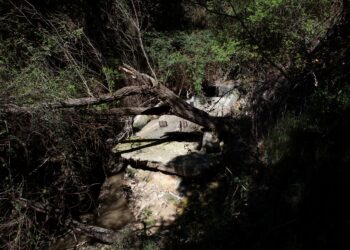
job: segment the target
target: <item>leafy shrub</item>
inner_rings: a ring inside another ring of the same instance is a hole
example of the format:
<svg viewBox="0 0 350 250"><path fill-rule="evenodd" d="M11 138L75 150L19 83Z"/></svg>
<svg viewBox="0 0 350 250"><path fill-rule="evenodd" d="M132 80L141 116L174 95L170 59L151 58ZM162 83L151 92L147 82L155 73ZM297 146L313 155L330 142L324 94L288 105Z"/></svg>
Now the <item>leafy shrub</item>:
<svg viewBox="0 0 350 250"><path fill-rule="evenodd" d="M260 49L265 50L276 62L294 64L291 66L301 69L305 66L305 62L301 62L300 60L307 49L312 49L318 39L324 35L330 24L334 21L330 17L332 12L337 12L336 4L332 1L327 0L319 1L271 0L257 0L248 5L246 17L248 27L250 28L259 43Z"/></svg>
<svg viewBox="0 0 350 250"><path fill-rule="evenodd" d="M193 31L189 33L184 32L164 33L159 33L153 32L147 33L146 39L147 45L147 50L150 56L156 65L157 70L163 82L167 82L168 79L176 79L177 75L182 74L187 76L186 78L197 93L201 91L201 87L203 80L205 80L206 67L210 64L215 64L221 67L227 68L230 65L232 56L236 51L239 44L237 41L224 39L221 38L210 31L206 30L207 31ZM180 72L175 71L180 68Z"/></svg>
<svg viewBox="0 0 350 250"><path fill-rule="evenodd" d="M275 126L270 133L267 141L268 147L266 151L270 155L266 155L266 160L273 164L274 164L289 156L292 152L290 147L291 139L294 135L295 131L312 134L313 133L317 134L321 137L330 133L333 127L328 125L334 123L334 121L339 120L350 104L350 92L347 86L342 86L339 88L331 88L327 85L318 88L311 97L307 97L307 104L302 113L303 114L296 114L292 112L289 112L278 120Z"/></svg>
<svg viewBox="0 0 350 250"><path fill-rule="evenodd" d="M68 15L62 14L54 15L48 19L35 9L33 5L23 7L22 13L18 14L16 9L9 9L7 15L12 18L5 19L1 24L0 29L4 35L0 36L0 80L2 83L0 87L0 91L10 99L18 104L31 104L42 101L90 95L97 92L95 87L102 86L104 79L110 86L115 79L110 72L104 72L105 79L97 72L92 70L92 63L96 63L102 64L99 53L93 46L89 38L85 35L83 27L76 24ZM31 12L32 18L31 22L24 18L15 18L16 15L27 15Z"/></svg>

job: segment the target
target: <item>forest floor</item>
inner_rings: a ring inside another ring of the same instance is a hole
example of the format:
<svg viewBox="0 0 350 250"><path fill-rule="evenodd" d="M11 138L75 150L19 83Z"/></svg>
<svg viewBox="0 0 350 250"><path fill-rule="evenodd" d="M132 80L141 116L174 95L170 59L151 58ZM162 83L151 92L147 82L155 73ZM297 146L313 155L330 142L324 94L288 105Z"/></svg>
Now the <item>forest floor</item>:
<svg viewBox="0 0 350 250"><path fill-rule="evenodd" d="M187 198L181 194L179 188L182 178L175 175L169 175L163 173L131 168L129 166L125 171L117 175L109 177L105 182L101 190L99 214L95 220L97 225L116 230L120 230L121 240L112 245L94 242L83 236L76 239L71 234L60 240L50 248L53 249L115 249L123 249L124 244L139 249L143 241L130 243L123 241L142 235L148 237L157 234L166 227L170 225L176 220L177 216L182 214L186 206ZM142 238L136 238L137 241Z"/></svg>

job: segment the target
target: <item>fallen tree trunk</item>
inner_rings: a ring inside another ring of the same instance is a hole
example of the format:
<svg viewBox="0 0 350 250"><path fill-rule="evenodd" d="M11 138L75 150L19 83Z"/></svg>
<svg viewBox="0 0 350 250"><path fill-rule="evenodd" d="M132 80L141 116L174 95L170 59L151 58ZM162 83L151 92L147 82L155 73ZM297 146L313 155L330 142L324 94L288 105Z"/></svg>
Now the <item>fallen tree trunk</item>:
<svg viewBox="0 0 350 250"><path fill-rule="evenodd" d="M158 115L169 114L170 111L170 107L163 105L158 107L133 107L117 108L113 108L105 110L98 110L90 108L85 108L78 111L82 114L94 115L99 116L97 115L106 116L120 116L143 115ZM34 112L32 108L16 106L18 105L6 105L0 109L2 112L10 114L19 114L30 113ZM77 111L71 108L64 111L67 112L76 113Z"/></svg>
<svg viewBox="0 0 350 250"><path fill-rule="evenodd" d="M197 108L196 108L189 104L184 100L177 96L174 92L162 85L153 88L154 94L162 101L166 104L171 107L171 113L175 115L185 119L202 126L207 129L215 131L219 134L226 133L232 133L236 129L234 125L234 120L230 118L217 117L211 116L206 112Z"/></svg>
<svg viewBox="0 0 350 250"><path fill-rule="evenodd" d="M147 95L155 97L162 101L163 105L159 107L147 108L138 107L116 108L100 111L93 109L83 109L79 111L94 115L111 115L122 116L126 115L151 114L161 115L166 113L175 115L202 126L207 129L217 132L219 136L224 134L231 133L231 134L237 130L237 126L235 126L235 120L231 118L215 117L211 116L206 112L194 107L179 97L172 91L163 85L161 84L157 84L157 81L147 74L142 73L127 65L123 65L120 69L135 81L139 83L138 85L124 87L118 90L113 93L102 95L98 97L90 97L70 99L48 103L43 103L33 108L29 107L20 107L13 105L9 105L1 109L8 113L18 113L29 112L34 109L43 109L47 108L52 109L75 108L80 107L87 107L104 103L110 103L132 95Z"/></svg>
<svg viewBox="0 0 350 250"><path fill-rule="evenodd" d="M120 100L128 96L136 95L145 94L149 88L146 86L127 86L109 94L105 94L97 97L72 98L60 101L54 102L50 102L42 103L39 105L32 107L21 107L16 105L10 104L0 107L0 110L5 113L24 113L31 112L36 109L38 110L47 108L54 109L69 108L86 107L100 104L105 103L109 103Z"/></svg>
<svg viewBox="0 0 350 250"><path fill-rule="evenodd" d="M170 107L163 105L165 106L153 107L149 108L139 107L133 107L117 108L113 108L106 110L99 110L89 109L83 110L80 112L92 115L116 116L121 116L142 115L158 115L169 114L170 111Z"/></svg>
<svg viewBox="0 0 350 250"><path fill-rule="evenodd" d="M145 86L129 86L120 89L110 94L100 95L102 96L96 97L87 97L83 98L69 99L57 102L49 103L45 103L40 106L46 107L53 108L65 108L78 107L95 105L104 103L108 103L116 101L128 96L135 95L143 94L147 92L147 87Z"/></svg>
<svg viewBox="0 0 350 250"><path fill-rule="evenodd" d="M155 84L156 81L150 76L147 75L136 70L130 66L124 64L120 69L130 77L138 82L143 86L150 86L148 90L151 95L155 96L165 104L170 107L170 113L185 119L202 126L207 129L217 132L220 137L228 133L232 133L237 130L237 126L235 126L235 120L226 118L210 116L207 112L194 107L179 97L172 91L163 85L159 84Z"/></svg>

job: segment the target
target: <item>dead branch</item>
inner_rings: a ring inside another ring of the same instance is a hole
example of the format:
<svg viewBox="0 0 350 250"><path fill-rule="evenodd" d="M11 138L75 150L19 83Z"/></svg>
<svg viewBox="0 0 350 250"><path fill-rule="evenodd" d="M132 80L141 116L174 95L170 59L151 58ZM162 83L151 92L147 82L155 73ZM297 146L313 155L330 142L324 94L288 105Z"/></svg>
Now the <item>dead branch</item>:
<svg viewBox="0 0 350 250"><path fill-rule="evenodd" d="M146 91L146 89L140 86L128 86L130 87L125 87L114 92L110 94L100 95L102 96L96 97L89 97L83 98L69 99L58 102L52 103L47 103L42 105L42 106L46 106L50 108L62 108L79 107L84 106L95 105L103 103L108 103L119 100L127 96L135 95L143 93L147 92Z"/></svg>
<svg viewBox="0 0 350 250"><path fill-rule="evenodd" d="M90 109L82 110L82 112L88 114L93 115L114 116L122 116L143 115L159 115L168 114L170 110L170 107L163 105L165 106L154 107L150 108L138 107L114 108L106 110L98 110Z"/></svg>
<svg viewBox="0 0 350 250"><path fill-rule="evenodd" d="M152 77L144 73L142 73L138 71L129 65L125 64L119 68L119 69L125 73L127 75L138 82L142 85L152 86L156 86L158 85L158 81Z"/></svg>
<svg viewBox="0 0 350 250"><path fill-rule="evenodd" d="M117 241L118 237L118 235L116 232L109 229L104 228L96 226L88 225L81 223L75 220L69 220L66 224L66 226L70 228L86 235L95 239L97 239L103 242L111 244ZM44 205L38 202L35 202L35 203L24 198L20 197L21 198L13 198L11 199L14 204L14 206L18 205L24 208L29 208L35 211L36 212L48 215L50 212L48 208ZM5 226L8 227L8 225Z"/></svg>
<svg viewBox="0 0 350 250"><path fill-rule="evenodd" d="M210 130L215 131L219 134L231 133L238 128L236 128L234 119L230 119L210 116L207 112L194 107L179 97L172 91L163 85L158 83L153 77L140 72L128 65L124 64L120 69L122 71L129 77L140 84L137 86L130 86L122 88L114 92L114 93L102 95L98 97L89 97L63 100L63 101L48 103L43 103L35 108L42 108L57 109L83 107L112 102L119 100L127 96L136 95L149 95L157 98L164 104L160 107L155 107L151 109L143 108L127 108L111 109L107 111L85 110L87 112L105 115L126 115L149 114L157 114L170 113L202 126ZM30 108L24 107L7 106L6 110L14 113L17 112L28 112Z"/></svg>
<svg viewBox="0 0 350 250"><path fill-rule="evenodd" d="M112 230L96 226L87 225L74 220L72 220L71 223L71 227L76 230L92 238L97 239L103 242L107 243L112 244L116 242L118 238L118 234Z"/></svg>
<svg viewBox="0 0 350 250"><path fill-rule="evenodd" d="M170 113L170 107L164 105L153 107L147 108L149 107L131 107L113 108L105 110L98 110L91 108L86 108L79 110L79 113L84 114L96 116L122 116L145 115L161 115ZM10 114L33 114L33 108L25 107L21 107L13 104L9 104L3 106L0 110L5 113ZM76 110L69 108L61 111L71 113L76 113ZM78 107L80 106L75 106Z"/></svg>

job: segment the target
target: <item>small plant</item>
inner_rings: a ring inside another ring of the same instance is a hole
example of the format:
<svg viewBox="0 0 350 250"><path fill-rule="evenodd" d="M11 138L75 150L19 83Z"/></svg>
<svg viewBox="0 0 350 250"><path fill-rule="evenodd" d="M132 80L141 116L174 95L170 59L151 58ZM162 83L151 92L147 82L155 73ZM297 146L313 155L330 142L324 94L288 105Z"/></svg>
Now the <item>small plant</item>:
<svg viewBox="0 0 350 250"><path fill-rule="evenodd" d="M143 250L154 250L158 249L157 244L155 241L149 239L147 240L143 243Z"/></svg>
<svg viewBox="0 0 350 250"><path fill-rule="evenodd" d="M109 67L102 67L102 71L105 77L106 81L107 82L109 91L112 91L116 89L116 83L119 79L120 77L120 73L115 69L113 69Z"/></svg>
<svg viewBox="0 0 350 250"><path fill-rule="evenodd" d="M135 176L137 172L138 171L133 168L129 167L127 168L126 169L126 175L130 178L135 178Z"/></svg>
<svg viewBox="0 0 350 250"><path fill-rule="evenodd" d="M178 203L178 199L173 195L168 193L167 192L166 197L167 202L177 204Z"/></svg>
<svg viewBox="0 0 350 250"><path fill-rule="evenodd" d="M156 220L152 217L153 213L149 208L145 208L142 212L141 217L141 219L147 228L153 227L156 223Z"/></svg>
<svg viewBox="0 0 350 250"><path fill-rule="evenodd" d="M152 215L152 211L148 208L145 208L142 212L141 218L144 220L148 220Z"/></svg>

